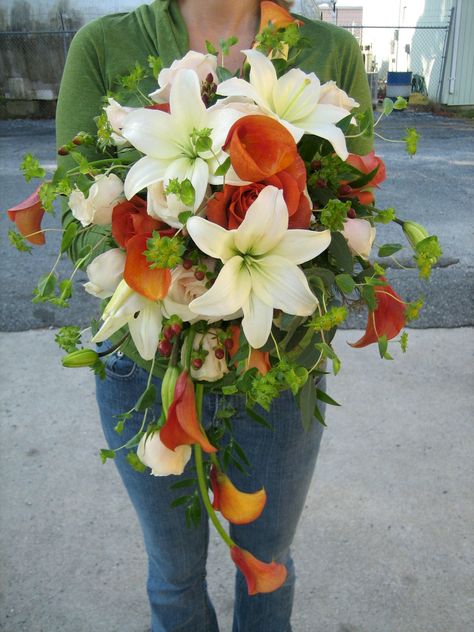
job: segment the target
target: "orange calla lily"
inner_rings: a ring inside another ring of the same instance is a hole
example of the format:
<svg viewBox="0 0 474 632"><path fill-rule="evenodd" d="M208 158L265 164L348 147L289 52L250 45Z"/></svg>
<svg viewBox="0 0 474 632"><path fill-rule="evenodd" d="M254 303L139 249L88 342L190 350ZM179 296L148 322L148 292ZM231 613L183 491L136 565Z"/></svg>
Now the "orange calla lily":
<svg viewBox="0 0 474 632"><path fill-rule="evenodd" d="M257 182L275 174L285 169L295 161L298 155L295 141L289 131L276 120L270 117L259 115L249 115L241 118L233 124L230 129L223 148L230 156L232 165L240 179Z"/></svg>
<svg viewBox="0 0 474 632"><path fill-rule="evenodd" d="M253 349L252 347L250 355L247 360L245 366L245 370L248 370L252 368L257 368L261 375L266 375L271 368L268 352L264 352L258 349ZM229 352L230 358L237 353L239 347L240 327L236 325L232 325L230 328L232 333L232 341L233 345Z"/></svg>
<svg viewBox="0 0 474 632"><path fill-rule="evenodd" d="M394 338L405 325L405 304L389 284L375 287L375 292L377 303L376 309L369 312L365 333L356 343L350 343L352 347L361 348L373 343L377 342L379 337L385 335L388 340Z"/></svg>
<svg viewBox="0 0 474 632"><path fill-rule="evenodd" d="M169 408L165 424L160 431L160 438L163 444L171 450L175 450L179 445L188 445L199 444L204 451L210 453L215 452L218 450L210 443L200 425L196 410L196 405L194 387L192 380L187 371L183 371L180 375L176 383L174 393L174 398Z"/></svg>
<svg viewBox="0 0 474 632"><path fill-rule="evenodd" d="M232 560L241 571L246 579L249 596L259 593L267 593L275 591L283 585L287 576L287 570L285 566L276 562L266 563L259 560L246 550L234 545L230 550Z"/></svg>
<svg viewBox="0 0 474 632"><path fill-rule="evenodd" d="M127 240L127 252L124 273L124 279L130 288L141 294L150 300L155 301L163 298L167 295L171 282L171 273L169 269L164 269L160 268L154 269L150 268L150 265L143 253L147 248L147 239L151 238L151 233L146 234L138 234Z"/></svg>
<svg viewBox="0 0 474 632"><path fill-rule="evenodd" d="M45 244L45 236L41 229L41 222L45 211L40 201L39 194L40 185L29 197L14 207L7 210L8 215L10 220L15 222L17 228L20 233L26 240L35 245L41 245Z"/></svg>
<svg viewBox="0 0 474 632"><path fill-rule="evenodd" d="M260 22L259 33L270 23L277 31L281 28L285 28L292 23L300 25L304 24L300 20L296 20L285 8L273 2L265 0L260 3L261 11L261 18Z"/></svg>
<svg viewBox="0 0 474 632"><path fill-rule="evenodd" d="M266 501L266 493L263 488L255 492L251 493L243 492L237 489L227 475L213 467L212 467L210 475L211 484L214 497L212 506L215 510L220 511L225 518L230 522L234 524L247 524L257 519L263 511Z"/></svg>

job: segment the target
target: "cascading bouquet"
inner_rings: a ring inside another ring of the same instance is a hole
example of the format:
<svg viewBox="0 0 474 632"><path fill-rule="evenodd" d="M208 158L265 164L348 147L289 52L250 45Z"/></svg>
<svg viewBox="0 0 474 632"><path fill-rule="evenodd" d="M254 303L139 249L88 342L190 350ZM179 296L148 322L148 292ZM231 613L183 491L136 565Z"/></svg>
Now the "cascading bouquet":
<svg viewBox="0 0 474 632"><path fill-rule="evenodd" d="M232 413L221 415L224 431L205 431L199 420L203 390L244 397L250 420L266 424L258 409L267 409L283 390L291 389L300 406L304 426L323 420L316 402L337 403L315 385L312 376L325 373L329 362L335 375L341 364L330 342L352 307L368 306L367 331L353 347L378 343L381 358L389 358L388 341L397 337L408 320L417 316L422 301L404 302L385 280L383 264L368 261L377 222L401 224L423 278L441 253L437 239L416 223L398 219L393 209L377 209L372 190L386 177L383 163L373 152L361 157L347 152L346 137L371 134L371 114L357 115L358 104L332 81L321 85L314 72L307 74L295 66L305 43L292 16L272 2L262 2L262 27L239 77L218 64L217 49L208 43L208 55L192 52L163 70L157 57L149 60L160 86L137 107L122 105L109 94L102 114L98 113L96 136L82 131L58 151L75 159L74 168L59 167L27 200L7 212L20 232L10 231L11 242L23 251L45 242L40 220L58 195L67 198L72 215L65 224L60 253L66 253L79 237L95 236L77 256L73 276L80 267L87 270L86 291L104 300L102 324L92 323L92 343L112 342L105 351L82 347L79 327L63 327L56 339L66 353L64 366L89 366L102 375L104 355L121 350L149 370L148 386L133 409L144 414L139 434L122 446L132 467L157 475L182 474L194 448L196 485L210 518L230 548L232 558L245 575L250 593L275 591L286 578L284 565L261 562L231 541L214 512L239 525L257 519L266 502L265 489L249 494L236 489L226 473L230 461L243 469L247 459L232 437ZM66 307L72 291L72 278L59 280L54 269L39 280L34 299ZM121 102L135 98L144 69L137 66L123 82ZM177 500L186 505L189 523L200 520L201 503L197 491ZM27 179L46 175L35 158L27 154L22 165ZM150 416L157 395L152 375L162 376L162 414L158 419ZM90 162L80 149L93 145L104 153L103 159ZM378 256L393 256L402 244L382 244ZM406 140L410 154L416 151L416 131L408 130ZM382 116L407 103L385 100ZM119 434L133 411L123 411L115 427ZM101 450L103 462L115 456L115 450ZM219 43L223 56L235 39ZM404 332L398 340L405 350L407 337Z"/></svg>

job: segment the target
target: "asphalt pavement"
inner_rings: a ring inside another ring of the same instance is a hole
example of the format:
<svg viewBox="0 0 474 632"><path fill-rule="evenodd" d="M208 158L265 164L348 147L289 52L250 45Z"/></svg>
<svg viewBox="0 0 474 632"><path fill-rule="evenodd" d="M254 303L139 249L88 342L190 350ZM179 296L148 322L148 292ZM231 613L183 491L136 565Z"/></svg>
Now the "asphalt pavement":
<svg viewBox="0 0 474 632"><path fill-rule="evenodd" d="M392 362L380 360L374 347L355 351L346 344L361 334L351 330L340 332L335 343L343 364L340 374L329 381L328 392L343 405L329 410L317 468L294 547L298 581L293 620L294 632L471 632L474 621L474 568L473 427L472 230L474 127L468 122L407 113L385 122L384 135L399 135L405 126L416 126L422 134L419 156L409 160L398 145L385 144L377 147L388 165L389 179L378 197L379 204L398 208L400 215L421 222L440 236L445 255L423 291L430 304L410 334L407 354L394 347ZM84 300L78 279L76 304L58 316L47 306L30 304L33 281L54 255L53 243L31 255L22 255L5 245L6 219L1 217L2 245L0 335L0 556L1 576L0 629L4 632L146 632L149 628L145 583L146 563L137 521L112 463L101 465L97 450L103 446L90 371L63 369L54 339L56 325L85 321L98 308L95 299ZM51 121L0 122L0 183L4 208L22 199L32 190L16 173L22 154L30 148L46 165L55 161ZM231 632L233 566L224 547L212 533L208 569L210 590L223 632ZM422 287L415 271L402 274L393 268L389 278L402 296L415 297ZM383 241L398 241L389 234Z"/></svg>

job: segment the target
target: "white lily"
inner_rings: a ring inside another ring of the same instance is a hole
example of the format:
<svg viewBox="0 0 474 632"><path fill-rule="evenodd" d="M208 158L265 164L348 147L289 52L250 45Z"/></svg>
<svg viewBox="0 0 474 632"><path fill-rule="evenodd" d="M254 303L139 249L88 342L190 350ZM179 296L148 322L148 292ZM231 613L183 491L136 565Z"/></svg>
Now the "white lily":
<svg viewBox="0 0 474 632"><path fill-rule="evenodd" d="M314 73L306 73L295 67L278 79L273 63L264 55L256 50L243 50L251 67L249 81L236 78L229 79L218 85L217 94L229 97L245 97L255 102L266 115L273 116L289 130L297 143L306 132L328 140L342 160L346 160L348 155L344 134L335 124L351 113L345 107L321 101L325 96L318 78ZM351 102L347 96L347 100L340 100L345 106Z"/></svg>
<svg viewBox="0 0 474 632"><path fill-rule="evenodd" d="M131 289L126 282L122 279L101 316L104 321L102 326L92 339L92 343L104 341L126 324L128 324L131 336L141 357L146 360L152 360L156 353L162 326L161 302L152 301Z"/></svg>
<svg viewBox="0 0 474 632"><path fill-rule="evenodd" d="M314 258L326 249L330 242L330 231L317 232L297 229L288 230L288 210L281 190L273 186L266 186L248 210L244 220L237 229L230 231L195 215L187 221L187 229L194 242L203 252L222 261L224 265L211 289L190 303L190 309L202 315L224 318L241 308L243 312L242 328L248 341L253 348L260 348L266 343L271 329L274 307L290 314L305 316L312 314L319 303L317 298L313 295L303 272L297 265Z"/></svg>
<svg viewBox="0 0 474 632"><path fill-rule="evenodd" d="M189 69L182 69L176 74L170 92L170 113L144 108L134 111L127 115L123 123L122 134L129 142L145 155L128 172L125 182L125 194L128 199L141 190L160 181L167 185L170 180L176 178L180 181L190 179L195 191L194 211L198 209L203 200L208 183L223 184L223 176L214 176L215 170L228 157L222 150L228 131L234 122L245 113L218 103L207 110L201 98L200 83L197 73ZM213 146L207 150L198 150L196 143L199 133L210 136Z"/></svg>

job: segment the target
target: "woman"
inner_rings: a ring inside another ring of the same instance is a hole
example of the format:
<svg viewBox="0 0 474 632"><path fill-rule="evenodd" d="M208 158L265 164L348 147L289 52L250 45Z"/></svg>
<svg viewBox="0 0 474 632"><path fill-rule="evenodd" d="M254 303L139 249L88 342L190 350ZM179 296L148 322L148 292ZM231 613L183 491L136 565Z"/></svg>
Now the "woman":
<svg viewBox="0 0 474 632"><path fill-rule="evenodd" d="M131 13L107 16L85 26L72 41L62 81L57 110L57 146L67 143L78 131L94 131L92 122L101 110L104 95L115 88L117 77L126 74L137 61L146 68L148 55L160 56L165 67L191 49L205 53L205 41L215 42L235 35L239 41L226 59L226 66L233 71L242 66L243 56L239 50L251 47L260 22L260 2L256 0L156 0L152 4L139 7ZM237 571L233 632L289 632L295 577L290 549L314 469L323 427L316 421L309 432L303 432L299 411L290 392L285 391L265 416L275 429L271 431L249 421L238 395L229 402L236 410L234 426L236 437L252 465L251 478L234 469L230 475L236 486L249 492L265 486L268 502L259 520L247 525L231 525L231 537L241 546L263 561L275 560L286 565L288 574L285 584L273 593L249 596L243 576ZM169 488L177 479L157 478L134 471L118 452L116 463L137 513L143 532L149 562L148 591L151 607L153 632L215 632L218 628L215 612L206 592L205 568L208 539L208 523L203 517L198 528L187 529L182 509L169 507L180 492ZM314 71L322 82L333 80L361 105L361 110L371 111L370 96L358 45L350 34L331 25L304 20L302 31L312 44L304 52L300 66L306 72ZM106 380L97 382L97 396L105 435L112 448L121 445L137 432L141 418L128 419L121 437L114 430L117 414L132 408L145 386L147 375L140 367L136 352L128 357L118 352L108 358ZM205 398L203 420L204 427L218 423L219 398L214 395ZM351 151L364 154L371 150L371 139L361 138L349 145ZM156 89L156 82L151 80L141 88L148 93ZM70 252L75 258L83 245L79 240ZM182 477L189 479L190 463Z"/></svg>

